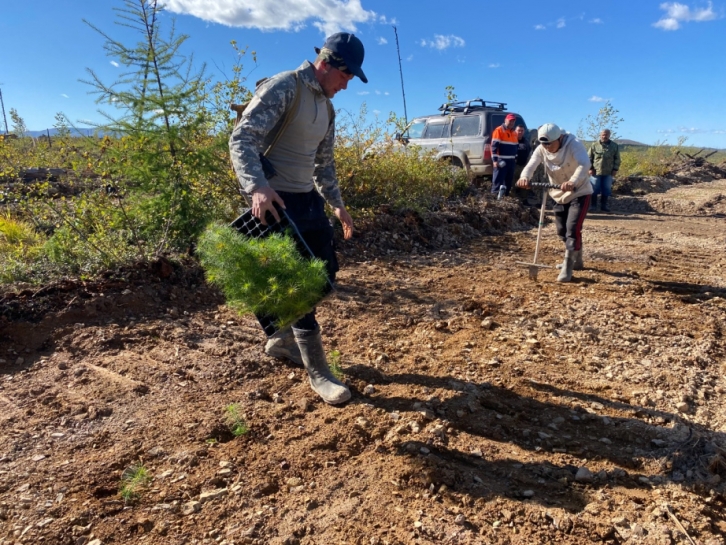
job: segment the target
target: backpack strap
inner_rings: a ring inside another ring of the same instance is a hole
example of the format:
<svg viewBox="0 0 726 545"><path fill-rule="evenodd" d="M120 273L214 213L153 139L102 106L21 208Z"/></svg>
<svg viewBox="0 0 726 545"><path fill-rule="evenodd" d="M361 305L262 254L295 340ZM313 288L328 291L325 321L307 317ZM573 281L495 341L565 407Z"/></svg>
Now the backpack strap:
<svg viewBox="0 0 726 545"><path fill-rule="evenodd" d="M269 155L272 150L277 143L284 132L291 122L293 117L297 112L300 102L302 82L301 78L295 73L296 82L295 97L289 108L288 108L283 121L281 125L267 149L264 153L265 156Z"/></svg>
<svg viewBox="0 0 726 545"><path fill-rule="evenodd" d="M287 110L283 121L272 141L263 155L267 156L272 150L292 120L294 113L297 113L300 103L301 89L303 84L300 77L295 72L296 86L294 100ZM236 112L236 117L235 126L238 125L250 101L247 101L241 104L230 103L230 110ZM329 123L332 123L334 118L334 109L331 101L328 98L327 103L329 118ZM269 78L264 78L256 82L256 87L265 82Z"/></svg>

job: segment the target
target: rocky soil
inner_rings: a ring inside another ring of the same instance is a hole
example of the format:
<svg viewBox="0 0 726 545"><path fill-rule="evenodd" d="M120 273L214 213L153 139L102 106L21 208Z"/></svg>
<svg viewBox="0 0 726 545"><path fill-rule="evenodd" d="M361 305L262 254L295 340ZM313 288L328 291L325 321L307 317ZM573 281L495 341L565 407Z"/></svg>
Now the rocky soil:
<svg viewBox="0 0 726 545"><path fill-rule="evenodd" d="M491 544L578 543L722 544L726 535L726 254L726 181L690 183L672 179L636 179L622 183L611 214L592 213L584 223L585 267L570 284L555 283L556 269L543 268L534 282L519 261L532 261L537 211L477 194L426 217L412 212L363 218L355 240L340 243L343 265L337 291L318 308L327 348L335 352L354 397L344 407L328 407L313 396L302 369L263 355L264 335L253 318L232 313L194 265L159 262L152 267L118 271L96 282L69 282L5 293L0 303L0 544L286 544ZM542 263L554 266L563 249L550 222L543 231ZM149 473L136 489L120 494L132 467ZM236 438L231 431L234 408L250 429Z"/></svg>

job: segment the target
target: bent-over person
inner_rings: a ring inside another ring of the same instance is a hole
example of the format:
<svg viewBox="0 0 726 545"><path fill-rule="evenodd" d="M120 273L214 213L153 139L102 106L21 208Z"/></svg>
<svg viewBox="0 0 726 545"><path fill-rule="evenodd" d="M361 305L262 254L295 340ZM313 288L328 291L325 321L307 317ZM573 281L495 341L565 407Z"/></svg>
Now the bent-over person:
<svg viewBox="0 0 726 545"><path fill-rule="evenodd" d="M553 209L558 237L565 243L565 256L557 282L568 282L572 279L573 271L583 269L582 250L582 227L589 208L589 203L593 189L589 179L590 162L586 148L573 134L563 132L555 123L548 123L538 128L538 138L540 145L536 148L517 183L517 187L530 188L529 182L537 167L542 163L550 183L559 187L549 189L549 195L555 202Z"/></svg>

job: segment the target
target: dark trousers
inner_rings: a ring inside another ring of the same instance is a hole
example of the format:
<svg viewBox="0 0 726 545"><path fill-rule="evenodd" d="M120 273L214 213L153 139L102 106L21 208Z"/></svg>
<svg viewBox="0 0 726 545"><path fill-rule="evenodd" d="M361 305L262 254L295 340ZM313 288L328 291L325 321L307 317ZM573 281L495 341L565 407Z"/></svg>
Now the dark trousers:
<svg viewBox="0 0 726 545"><path fill-rule="evenodd" d="M303 239L314 256L324 261L330 282L334 282L339 267L335 251L334 236L334 230L325 212L325 202L317 190L306 193L277 192L285 204L287 214L297 227ZM315 315L315 308L312 311L293 324L295 328L307 330L316 330L318 325Z"/></svg>
<svg viewBox="0 0 726 545"><path fill-rule="evenodd" d="M493 172L492 185L492 193L497 193L501 185L505 185L505 195L509 195L513 185L515 165L514 159L505 159L506 164L504 168L495 167Z"/></svg>
<svg viewBox="0 0 726 545"><path fill-rule="evenodd" d="M553 209L557 233L560 239L565 242L566 250L573 251L579 251L582 246L582 227L589 208L591 194L574 199L566 204L555 203Z"/></svg>

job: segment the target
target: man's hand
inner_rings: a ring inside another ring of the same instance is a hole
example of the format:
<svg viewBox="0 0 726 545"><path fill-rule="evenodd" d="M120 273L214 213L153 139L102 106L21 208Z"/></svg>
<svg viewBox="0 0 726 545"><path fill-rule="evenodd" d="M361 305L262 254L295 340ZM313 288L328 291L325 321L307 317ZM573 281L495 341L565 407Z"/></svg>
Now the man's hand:
<svg viewBox="0 0 726 545"><path fill-rule="evenodd" d="M526 178L521 178L516 182L516 186L520 188L529 189L530 187L530 183L528 179Z"/></svg>
<svg viewBox="0 0 726 545"><path fill-rule="evenodd" d="M591 176L595 176L596 174L596 172L594 168L590 168L592 169L589 169L589 173Z"/></svg>
<svg viewBox="0 0 726 545"><path fill-rule="evenodd" d="M575 187L574 183L570 181L569 181L562 184L561 183L560 189L565 192L567 192L574 191Z"/></svg>
<svg viewBox="0 0 726 545"><path fill-rule="evenodd" d="M347 240L351 239L353 235L353 219L345 208L341 207L342 208L335 208L334 211L335 216L340 220L343 228L344 235L344 239Z"/></svg>
<svg viewBox="0 0 726 545"><path fill-rule="evenodd" d="M262 225L267 225L266 218L265 219L267 211L269 211L278 223L280 220L279 216L273 204L276 201L283 209L286 208L284 202L276 192L271 187L263 187L252 192L252 214L261 221Z"/></svg>
<svg viewBox="0 0 726 545"><path fill-rule="evenodd" d="M616 169L612 170L611 175L611 176L615 176L618 171L619 170Z"/></svg>

